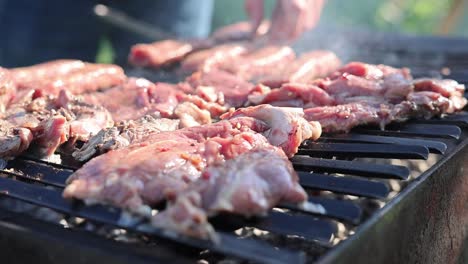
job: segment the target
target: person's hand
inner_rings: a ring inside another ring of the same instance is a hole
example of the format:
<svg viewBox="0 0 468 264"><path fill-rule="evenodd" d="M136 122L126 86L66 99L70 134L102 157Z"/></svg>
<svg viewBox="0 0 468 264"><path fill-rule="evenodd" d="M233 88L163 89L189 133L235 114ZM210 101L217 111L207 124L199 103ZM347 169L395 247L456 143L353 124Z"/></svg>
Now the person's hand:
<svg viewBox="0 0 468 264"><path fill-rule="evenodd" d="M256 36L257 31L263 19L264 15L264 5L263 0L246 0L245 3L245 9L250 20L251 27L252 31L252 36Z"/></svg>
<svg viewBox="0 0 468 264"><path fill-rule="evenodd" d="M304 32L314 27L318 23L325 0L278 0L272 16L270 28L268 34L270 41L279 42L291 41L299 37ZM255 33L263 18L264 12L263 0L246 0L245 5L247 13L253 27L253 33Z"/></svg>

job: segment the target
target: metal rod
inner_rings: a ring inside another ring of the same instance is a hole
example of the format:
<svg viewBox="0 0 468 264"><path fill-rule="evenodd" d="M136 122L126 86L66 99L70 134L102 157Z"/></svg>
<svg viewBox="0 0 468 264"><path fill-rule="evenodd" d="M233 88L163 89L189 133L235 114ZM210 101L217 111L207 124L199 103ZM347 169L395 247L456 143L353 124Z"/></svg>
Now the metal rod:
<svg viewBox="0 0 468 264"><path fill-rule="evenodd" d="M138 34L151 40L158 40L165 39L174 38L174 36L157 27L156 25L151 25L144 22L131 17L122 12L102 4L97 4L99 5L95 5L93 11L96 16L101 19L105 22L116 27L126 30L130 32Z"/></svg>

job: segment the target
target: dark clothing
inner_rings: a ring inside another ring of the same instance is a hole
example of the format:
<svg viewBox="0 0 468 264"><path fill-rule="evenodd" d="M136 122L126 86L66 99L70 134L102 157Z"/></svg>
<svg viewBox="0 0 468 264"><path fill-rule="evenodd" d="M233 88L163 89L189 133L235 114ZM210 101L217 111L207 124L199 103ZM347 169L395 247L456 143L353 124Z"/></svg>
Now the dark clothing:
<svg viewBox="0 0 468 264"><path fill-rule="evenodd" d="M74 58L94 62L99 42L104 36L111 40L117 57L117 62L124 62L126 58L131 45L139 42L149 42L154 40L109 25L98 19L93 13L93 6L101 2L149 24L154 25L170 33L183 37L204 37L209 33L213 6L213 0L109 0L105 1L79 0L0 0L0 31L2 35L0 42L0 65L7 67L23 66L59 58Z"/></svg>

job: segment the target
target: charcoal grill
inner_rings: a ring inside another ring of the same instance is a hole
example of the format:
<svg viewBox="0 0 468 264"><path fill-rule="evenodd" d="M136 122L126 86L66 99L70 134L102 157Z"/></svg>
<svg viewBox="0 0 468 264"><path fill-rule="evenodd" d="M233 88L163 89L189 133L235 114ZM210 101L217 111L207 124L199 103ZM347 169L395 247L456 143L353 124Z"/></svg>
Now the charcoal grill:
<svg viewBox="0 0 468 264"><path fill-rule="evenodd" d="M212 220L222 240L217 244L181 236L162 230L148 228L146 221L124 218L118 209L105 206L88 206L62 199L61 194L66 178L77 168L76 164L64 162L60 165L24 156L8 162L0 174L0 193L2 197L0 209L0 256L4 259L14 259L18 262L71 263L140 263L193 262L201 259L213 262L226 259L240 262L285 263L317 262L322 263L408 263L422 262L453 263L464 260L468 225L468 177L465 172L468 152L468 113L463 112L442 118L427 120L415 120L402 124L390 126L384 131L371 127L360 127L345 135L325 135L317 142L306 142L292 161L299 175L301 185L310 193L309 206L301 207L291 204L281 204L265 218L246 219L232 216L220 216ZM415 75L429 75L444 76L439 70L448 66L451 72L446 77L468 84L468 41L461 39L415 37L383 35L374 44L367 33L354 33L350 39L346 32L338 35L347 40L348 50L359 50L356 54L340 54L341 47L330 45L338 42L331 37L317 41L312 36L299 43L315 43L297 49L329 47L346 59L411 67ZM132 73L158 80L175 80L172 73L157 73L139 70ZM412 169L413 164L427 166L428 170Z"/></svg>

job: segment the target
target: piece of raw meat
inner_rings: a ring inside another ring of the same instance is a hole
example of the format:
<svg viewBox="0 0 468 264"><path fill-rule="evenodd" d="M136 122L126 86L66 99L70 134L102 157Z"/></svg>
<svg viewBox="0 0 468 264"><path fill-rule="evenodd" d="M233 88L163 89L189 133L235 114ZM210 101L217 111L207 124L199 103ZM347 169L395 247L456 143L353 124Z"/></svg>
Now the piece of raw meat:
<svg viewBox="0 0 468 264"><path fill-rule="evenodd" d="M58 76L64 76L72 72L77 71L86 67L86 63L79 60L62 59L60 60L55 60L34 65L31 66L15 68L11 69L11 72L19 89L26 89L38 82L42 82L48 80L54 79Z"/></svg>
<svg viewBox="0 0 468 264"><path fill-rule="evenodd" d="M462 110L467 103L467 100L464 95L465 90L465 86L453 80L447 79L442 80L425 78L423 79L418 79L413 81L415 91L429 91L438 93L447 98L451 101L452 105L446 111L446 113L452 113L456 111Z"/></svg>
<svg viewBox="0 0 468 264"><path fill-rule="evenodd" d="M110 151L89 161L69 178L67 187L64 192L64 197L82 199L89 203L107 203L139 213L148 214L151 206L167 199L173 200L177 194L183 191L189 183L199 178L204 169L211 165L225 162L253 149L273 144L277 144L288 150L296 149L300 143L297 139L318 136L313 134L313 123L309 123L304 120L298 110L288 109L275 109L270 106L250 107L245 113L236 113L234 117L212 124L181 129L169 132L153 133L144 138L140 142L121 149ZM279 125L277 121L284 122Z"/></svg>
<svg viewBox="0 0 468 264"><path fill-rule="evenodd" d="M145 67L152 67L157 68L168 65L175 62L178 62L196 48L194 45L187 41L169 40L165 40L147 44L137 44L132 47L129 56L129 61L132 65L136 66Z"/></svg>
<svg viewBox="0 0 468 264"><path fill-rule="evenodd" d="M21 146L34 146L32 150L39 158L47 157L53 154L58 147L67 141L74 142L78 140L85 141L102 129L113 125L113 122L108 112L103 108L98 106L87 104L81 101L74 99L69 93L62 91L58 97L41 97L32 99L32 95L28 100L21 100L17 103L12 105L1 115L2 119L9 124L10 129L6 129L4 135L10 135L12 131L18 134L28 136L21 136L21 138L28 138L31 144L26 144L27 140L23 140ZM28 147L21 147L12 155L10 150L7 154L0 154L0 156L12 158L20 154ZM10 140L7 138L2 138L5 140ZM2 140L0 144L5 144ZM28 135L31 134L32 138Z"/></svg>
<svg viewBox="0 0 468 264"><path fill-rule="evenodd" d="M275 46L274 45L260 48L252 51L231 61L226 61L225 63L221 63L218 67L220 69L232 73L243 80L250 81L254 83L266 76L270 76L276 72L279 65L285 65L293 62L296 57L294 52L289 46Z"/></svg>
<svg viewBox="0 0 468 264"><path fill-rule="evenodd" d="M325 77L338 69L341 64L341 62L334 52L323 50L317 50L300 55L297 59L289 63L281 64L277 65L275 71L269 75L261 77L257 77L257 82L273 88L279 87L286 83L296 83L305 84L310 83L316 79L319 78Z"/></svg>
<svg viewBox="0 0 468 264"><path fill-rule="evenodd" d="M268 90L263 94L253 94L248 97L250 104L254 105L263 104L270 104L275 106L290 107L308 108L320 106L336 105L335 99L324 90L312 84L292 83L287 83L282 85L279 89Z"/></svg>
<svg viewBox="0 0 468 264"><path fill-rule="evenodd" d="M0 120L0 159L4 159L8 160L19 155L27 149L30 145L33 139L33 134L29 129L25 128L17 127L16 125L9 122L5 120Z"/></svg>
<svg viewBox="0 0 468 264"><path fill-rule="evenodd" d="M232 112L224 114L221 118L236 123L239 117L247 117L252 118L255 122L250 127L251 129L264 135L272 145L281 147L288 157L292 157L298 150L299 145L306 139L310 139L315 140L319 138L321 134L321 127L319 123L314 121L308 122L304 117L304 111L300 108L274 107L266 104L253 107L240 108ZM257 129L257 127L266 127L269 129ZM242 121L237 124L243 124L243 121ZM258 123L262 121L262 125Z"/></svg>
<svg viewBox="0 0 468 264"><path fill-rule="evenodd" d="M281 150L272 146L267 146L254 149L224 163L211 166L206 168L199 179L193 183L161 212L152 218L152 225L174 231L178 233L199 238L217 240L213 229L206 218L225 212L249 217L266 215L271 208L281 202L298 203L306 201L307 195L298 182L298 178L290 162Z"/></svg>
<svg viewBox="0 0 468 264"><path fill-rule="evenodd" d="M6 112L5 111L14 98L17 96L16 91L16 86L14 82L10 72L6 69L0 67L0 113Z"/></svg>
<svg viewBox="0 0 468 264"><path fill-rule="evenodd" d="M239 43L233 43L229 44L219 45L212 48L194 52L187 56L181 63L181 69L186 72L193 72L199 70L204 71L208 71L216 67L221 63L232 60L241 55L247 53L248 49L245 44Z"/></svg>
<svg viewBox="0 0 468 264"><path fill-rule="evenodd" d="M110 128L104 129L94 136L79 149L73 152L72 156L78 161L83 162L88 160L95 156L105 153L109 151L126 147L141 140L151 134L166 131L173 131L179 128L179 120L175 120L163 118L156 116L148 115L136 120L122 121Z"/></svg>
<svg viewBox="0 0 468 264"><path fill-rule="evenodd" d="M227 109L234 106L235 108L243 106L247 103L249 95L253 93L263 93L260 88L228 72L220 70L211 70L207 72L196 72L186 79L186 80L191 86L195 88L195 94L197 95L207 102L213 102L225 107Z"/></svg>
<svg viewBox="0 0 468 264"><path fill-rule="evenodd" d="M19 89L32 89L36 91L34 97L47 96L49 95L58 96L61 90L65 90L75 95L91 92L123 84L126 79L123 69L117 65L85 63L81 61L69 60L58 60L22 68L11 69L12 75Z"/></svg>
<svg viewBox="0 0 468 264"><path fill-rule="evenodd" d="M182 129L171 132L153 133L140 143L131 145L129 147L108 152L91 160L73 174L64 192L64 197L82 199L88 203L105 203L124 208L136 213L148 215L152 206L175 194L183 191L189 183L199 178L202 171L210 164L221 162L251 149L259 144L267 144L266 139L259 134L252 132L242 132L237 129L233 129L229 122L223 122L205 126Z"/></svg>

